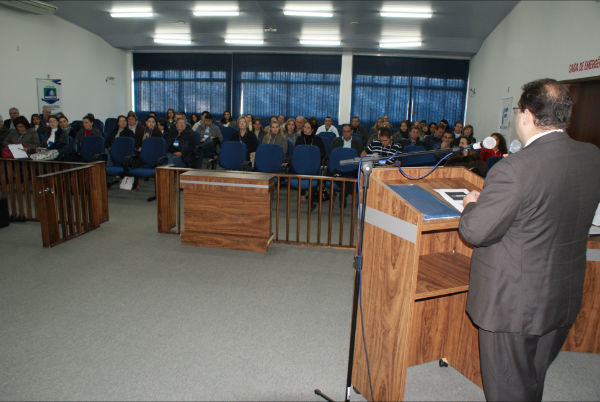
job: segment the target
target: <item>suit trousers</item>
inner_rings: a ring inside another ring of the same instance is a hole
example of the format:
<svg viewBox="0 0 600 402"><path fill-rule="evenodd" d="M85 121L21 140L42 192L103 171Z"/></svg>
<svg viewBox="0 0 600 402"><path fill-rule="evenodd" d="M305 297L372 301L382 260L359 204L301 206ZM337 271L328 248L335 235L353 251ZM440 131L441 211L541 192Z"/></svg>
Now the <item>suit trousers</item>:
<svg viewBox="0 0 600 402"><path fill-rule="evenodd" d="M479 338L480 360L483 386L486 400L491 401L541 401L546 372L548 368L558 354L569 332L570 326L556 329L542 336L528 335L523 335L516 333L494 332L479 329Z"/></svg>

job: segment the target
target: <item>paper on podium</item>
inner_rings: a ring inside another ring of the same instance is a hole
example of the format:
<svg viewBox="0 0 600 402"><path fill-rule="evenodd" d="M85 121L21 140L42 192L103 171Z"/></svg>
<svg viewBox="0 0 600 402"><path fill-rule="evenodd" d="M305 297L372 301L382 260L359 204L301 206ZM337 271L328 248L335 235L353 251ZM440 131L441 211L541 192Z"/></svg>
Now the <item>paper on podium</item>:
<svg viewBox="0 0 600 402"><path fill-rule="evenodd" d="M463 209L463 200L466 195L470 192L466 189L462 188L463 189L435 189L435 191L439 193L447 202L455 208L462 213Z"/></svg>
<svg viewBox="0 0 600 402"><path fill-rule="evenodd" d="M10 150L12 154L14 159L28 159L29 157L26 152L23 146L23 144L8 144L9 150Z"/></svg>

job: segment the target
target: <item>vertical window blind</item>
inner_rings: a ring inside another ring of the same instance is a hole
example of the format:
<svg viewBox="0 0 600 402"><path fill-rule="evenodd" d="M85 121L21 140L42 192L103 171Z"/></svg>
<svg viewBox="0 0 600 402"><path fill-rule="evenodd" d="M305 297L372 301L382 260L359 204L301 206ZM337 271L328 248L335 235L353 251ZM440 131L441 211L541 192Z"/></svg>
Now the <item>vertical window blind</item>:
<svg viewBox="0 0 600 402"><path fill-rule="evenodd" d="M396 125L403 120L417 120L438 121L445 118L451 123L463 119L465 107L469 61L371 56L353 56L353 67L352 114L359 116L365 126L372 126L377 118L387 113L391 122Z"/></svg>

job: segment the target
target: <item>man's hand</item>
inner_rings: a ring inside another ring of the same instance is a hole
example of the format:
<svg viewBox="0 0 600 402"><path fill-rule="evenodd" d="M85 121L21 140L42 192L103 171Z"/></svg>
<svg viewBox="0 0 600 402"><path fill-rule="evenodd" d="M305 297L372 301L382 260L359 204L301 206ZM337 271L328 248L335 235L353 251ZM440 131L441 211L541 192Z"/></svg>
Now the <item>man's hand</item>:
<svg viewBox="0 0 600 402"><path fill-rule="evenodd" d="M477 202L480 195L480 192L478 191L471 191L464 197L463 202L463 207L466 207L469 203L473 202Z"/></svg>

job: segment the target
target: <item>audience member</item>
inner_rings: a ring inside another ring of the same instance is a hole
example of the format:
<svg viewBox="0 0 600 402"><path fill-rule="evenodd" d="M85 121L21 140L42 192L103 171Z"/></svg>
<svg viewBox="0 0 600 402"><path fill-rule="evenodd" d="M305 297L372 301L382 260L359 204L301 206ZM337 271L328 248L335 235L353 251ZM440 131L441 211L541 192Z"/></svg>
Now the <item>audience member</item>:
<svg viewBox="0 0 600 402"><path fill-rule="evenodd" d="M12 130L16 129L14 122L15 119L20 116L19 111L16 107L13 107L9 109L9 114L10 118L4 121L4 127L8 130Z"/></svg>
<svg viewBox="0 0 600 402"><path fill-rule="evenodd" d="M77 134L75 130L71 128L68 118L64 114L60 113L60 115L57 115L59 124L59 127L69 136L73 138L74 138Z"/></svg>
<svg viewBox="0 0 600 402"><path fill-rule="evenodd" d="M136 138L140 138L143 136L144 132L144 128L142 124L138 121L137 116L134 111L129 111L127 115L127 124L129 129L134 133L135 137Z"/></svg>
<svg viewBox="0 0 600 402"><path fill-rule="evenodd" d="M339 133L337 129L333 124L333 120L330 116L326 116L324 120L324 124L317 128L316 134L318 134L322 132L330 132L334 133L337 137L339 137Z"/></svg>
<svg viewBox="0 0 600 402"><path fill-rule="evenodd" d="M462 136L463 127L463 123L460 121L456 121L454 125L454 133L453 133L456 139L457 139L461 136Z"/></svg>
<svg viewBox="0 0 600 402"><path fill-rule="evenodd" d="M38 134L31 126L30 124L24 116L17 116L13 121L15 129L10 131L8 135L5 137L3 145L5 146L9 144L17 144L21 143L29 154L35 153L40 146L40 142Z"/></svg>
<svg viewBox="0 0 600 402"><path fill-rule="evenodd" d="M191 129L188 125L185 118L180 116L175 120L174 130L170 130L166 139L168 163L178 167L192 166L192 160L195 147L195 137Z"/></svg>
<svg viewBox="0 0 600 402"><path fill-rule="evenodd" d="M443 126L438 126L438 130L443 129L441 130L445 130L442 136L442 140L439 149L448 149L453 147L455 138L454 137L453 133L444 129Z"/></svg>
<svg viewBox="0 0 600 402"><path fill-rule="evenodd" d="M462 166L468 169L481 176L485 176L486 170L485 163L481 159L479 153L471 149L466 149L468 150L459 151L452 154L446 162L446 166ZM469 139L464 136L460 136L458 145L461 147L466 147L471 144L469 144Z"/></svg>
<svg viewBox="0 0 600 402"><path fill-rule="evenodd" d="M319 126L317 118L315 116L311 116L308 120L311 124L313 127L317 128Z"/></svg>
<svg viewBox="0 0 600 402"><path fill-rule="evenodd" d="M223 114L221 120L220 119L220 124L225 127L234 127L236 126L235 121L232 117L230 111L226 110Z"/></svg>
<svg viewBox="0 0 600 402"><path fill-rule="evenodd" d="M496 144L494 148L490 149L482 148L480 154L481 158L484 163L491 157L501 157L508 153L507 144L506 146L506 141L503 135L499 133L492 133L491 136L496 140Z"/></svg>
<svg viewBox="0 0 600 402"><path fill-rule="evenodd" d="M305 121L304 125L302 129L302 133L296 140L295 146L302 145L314 145L318 147L320 151L320 156L322 161L326 156L326 152L324 144L321 138L315 135L316 127L312 125L309 121Z"/></svg>
<svg viewBox="0 0 600 402"><path fill-rule="evenodd" d="M412 126L409 132L409 137L403 145L404 146L424 146L424 144L420 137L421 133L419 126L415 125Z"/></svg>
<svg viewBox="0 0 600 402"><path fill-rule="evenodd" d="M4 140L4 139L8 134L10 130L7 129L4 125L4 121L2 118L2 116L0 116L0 146L3 144Z"/></svg>
<svg viewBox="0 0 600 402"><path fill-rule="evenodd" d="M363 148L361 142L357 139L352 136L353 132L351 126L348 124L344 124L342 127L342 137L337 137L333 139L330 145L328 152L328 156L330 155L333 149L342 147L355 149L358 155L362 154Z"/></svg>
<svg viewBox="0 0 600 402"><path fill-rule="evenodd" d="M402 138L407 139L408 139L409 134L408 129L409 131L409 122L406 120L402 120L399 126L398 132L397 130L393 135L393 139L397 144Z"/></svg>
<svg viewBox="0 0 600 402"><path fill-rule="evenodd" d="M361 125L360 118L357 116L353 116L351 120L351 127L353 131L353 134L358 134L361 136L363 144L367 143L368 139L367 133L365 128Z"/></svg>
<svg viewBox="0 0 600 402"><path fill-rule="evenodd" d="M295 143L296 139L298 138L300 134L296 131L296 123L294 119L290 118L285 124L284 130L284 134L285 134L288 140L292 141L292 143Z"/></svg>
<svg viewBox="0 0 600 402"><path fill-rule="evenodd" d="M128 128L127 123L127 118L123 115L119 115L117 118L117 125L113 131L109 134L106 140L106 144L105 145L107 149L110 149L113 141L117 138L121 137L128 137L135 138L134 133Z"/></svg>
<svg viewBox="0 0 600 402"><path fill-rule="evenodd" d="M423 139L427 137L430 133L429 132L429 126L428 126L426 121L424 120L420 121L421 135Z"/></svg>
<svg viewBox="0 0 600 402"><path fill-rule="evenodd" d="M251 132L252 132L253 128L252 126L253 116L250 114L246 114L245 117L247 125L247 130Z"/></svg>
<svg viewBox="0 0 600 402"><path fill-rule="evenodd" d="M286 136L281 132L280 127L279 121L276 119L270 122L269 130L264 136L262 140L262 144L274 144L282 146L283 154L284 158L287 153L288 149L288 144Z"/></svg>
<svg viewBox="0 0 600 402"><path fill-rule="evenodd" d="M36 131L40 137L40 142L42 137L47 135L48 128L42 120L39 114L36 113L31 115L30 123L31 127L31 129Z"/></svg>
<svg viewBox="0 0 600 402"><path fill-rule="evenodd" d="M383 127L384 120L382 119L384 118L379 117L376 121L372 128L370 129L369 134L371 137L373 134L377 134L380 128Z"/></svg>
<svg viewBox="0 0 600 402"><path fill-rule="evenodd" d="M468 140L469 144L472 144L476 142L476 140L474 136L473 135L473 126L471 125L465 125L463 129L463 136L465 136Z"/></svg>
<svg viewBox="0 0 600 402"><path fill-rule="evenodd" d="M152 111L150 112L148 112L147 117L154 117L156 121L157 119L158 118L156 113Z"/></svg>
<svg viewBox="0 0 600 402"><path fill-rule="evenodd" d="M58 118L54 115L50 115L47 120L48 122L48 129L47 133L40 138L40 146L43 148L56 149L59 153L59 159L64 158L69 151L69 138L68 133L64 132L59 126Z"/></svg>
<svg viewBox="0 0 600 402"><path fill-rule="evenodd" d="M231 141L239 141L243 142L246 146L247 155L245 160L249 161L251 154L255 153L258 146L258 139L253 133L249 131L246 117L242 116L243 117L238 118L237 124L238 130L231 136Z"/></svg>
<svg viewBox="0 0 600 402"><path fill-rule="evenodd" d="M390 124L389 125L390 130L392 130L392 125L390 121L389 122L389 118L388 114L384 114L383 116L383 120L384 124L386 123Z"/></svg>
<svg viewBox="0 0 600 402"><path fill-rule="evenodd" d="M220 130L217 126L213 124L214 119L211 113L207 112L204 116L204 120L203 131L199 133L202 135L203 148L211 152L216 153L219 145L223 142L223 138L222 134Z"/></svg>
<svg viewBox="0 0 600 402"><path fill-rule="evenodd" d="M262 121L258 118L254 118L252 122L252 131L257 138L261 141L266 133L262 126Z"/></svg>
<svg viewBox="0 0 600 402"><path fill-rule="evenodd" d="M94 122L91 116L86 115L82 119L82 126L76 134L73 146L78 154L78 148L81 141L85 138L91 136L102 136L102 134L98 128L94 127Z"/></svg>
<svg viewBox="0 0 600 402"><path fill-rule="evenodd" d="M43 125L47 125L49 117L51 114L51 110L49 106L45 106L42 108L41 119L41 121L45 124Z"/></svg>
<svg viewBox="0 0 600 402"><path fill-rule="evenodd" d="M423 146L428 150L432 150L439 149L441 145L444 132L443 126L439 126L433 124L429 127L435 127L430 135L425 138L423 142Z"/></svg>
<svg viewBox="0 0 600 402"><path fill-rule="evenodd" d="M437 124L435 122L431 122L429 125L429 131L430 135L435 133L435 132L437 128Z"/></svg>
<svg viewBox="0 0 600 402"><path fill-rule="evenodd" d="M174 109L170 108L169 108L166 113L166 118L167 124L169 128L174 125L175 121L175 113Z"/></svg>
<svg viewBox="0 0 600 402"><path fill-rule="evenodd" d="M397 154L400 154L402 150L401 146L399 144L395 144L392 138L392 131L388 127L384 127L379 130L379 139L373 140L365 149L362 153L362 155L378 153L382 157L391 158L396 155L396 157L385 162L387 165L394 163L398 156Z"/></svg>
<svg viewBox="0 0 600 402"><path fill-rule="evenodd" d="M295 127L296 137L297 137L301 135L303 130L304 124L306 121L306 119L302 116L297 116L295 120Z"/></svg>
<svg viewBox="0 0 600 402"><path fill-rule="evenodd" d="M157 124L158 128L164 138L167 135L168 131L168 124L166 119L162 118L161 118L157 120Z"/></svg>
<svg viewBox="0 0 600 402"><path fill-rule="evenodd" d="M145 122L145 125L142 136L135 136L135 148L138 152L142 150L141 149L143 142L148 138L163 138L163 134L158 127L155 117L151 116L148 116Z"/></svg>
<svg viewBox="0 0 600 402"><path fill-rule="evenodd" d="M285 124L286 120L284 115L283 114L279 114L277 117L278 123L279 121L280 127L282 127L283 128Z"/></svg>

